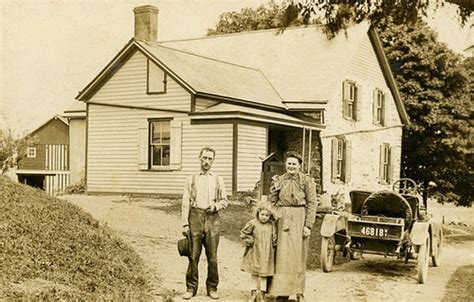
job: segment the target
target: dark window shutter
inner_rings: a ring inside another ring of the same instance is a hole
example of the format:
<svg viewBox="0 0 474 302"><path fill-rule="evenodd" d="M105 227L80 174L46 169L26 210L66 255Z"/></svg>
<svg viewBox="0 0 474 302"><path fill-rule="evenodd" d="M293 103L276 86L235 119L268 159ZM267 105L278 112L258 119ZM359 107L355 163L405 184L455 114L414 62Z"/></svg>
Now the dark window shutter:
<svg viewBox="0 0 474 302"><path fill-rule="evenodd" d="M382 182L384 181L384 177L383 173L384 169L384 146L382 143L379 148L379 178L380 182Z"/></svg>
<svg viewBox="0 0 474 302"><path fill-rule="evenodd" d="M389 162L388 171L388 178L387 182L390 183L393 181L393 148L388 146L387 145L388 151L388 158Z"/></svg>
<svg viewBox="0 0 474 302"><path fill-rule="evenodd" d="M332 165L331 172L331 178L332 182L335 182L337 179L336 173L337 169L337 154L338 140L337 138L333 138L331 142L332 146L331 151L331 167Z"/></svg>
<svg viewBox="0 0 474 302"><path fill-rule="evenodd" d="M382 95L381 114L381 118L380 123L383 127L385 124L385 114L386 108L385 110L386 104L386 93L383 93Z"/></svg>
<svg viewBox="0 0 474 302"><path fill-rule="evenodd" d="M344 179L345 183L346 183L350 182L351 178L351 166L352 148L351 141L345 140L344 143L344 163L345 168Z"/></svg>

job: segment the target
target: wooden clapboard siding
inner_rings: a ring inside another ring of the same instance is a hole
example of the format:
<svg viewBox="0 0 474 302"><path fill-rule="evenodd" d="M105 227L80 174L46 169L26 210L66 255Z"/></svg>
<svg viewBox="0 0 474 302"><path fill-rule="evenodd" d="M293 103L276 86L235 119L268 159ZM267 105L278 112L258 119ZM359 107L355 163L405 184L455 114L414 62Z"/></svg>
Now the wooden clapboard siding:
<svg viewBox="0 0 474 302"><path fill-rule="evenodd" d="M167 82L166 93L162 94L147 94L147 57L139 51L136 51L98 91L93 96L89 101L98 103L146 107L174 110L190 111L191 98L190 94L168 75Z"/></svg>
<svg viewBox="0 0 474 302"><path fill-rule="evenodd" d="M260 179L261 167L261 159L267 156L267 131L266 127L242 124L238 124L238 149L237 172L237 191L245 191L253 189L256 183Z"/></svg>
<svg viewBox="0 0 474 302"><path fill-rule="evenodd" d="M209 146L216 150L216 154L212 170L224 179L227 193L231 195L232 189L232 151L233 141L232 134L233 124L208 124L192 125L187 121L183 123L182 152L182 164L183 170L187 175L200 169L200 163L198 159L199 154L202 147Z"/></svg>
<svg viewBox="0 0 474 302"><path fill-rule="evenodd" d="M89 130L88 134L87 187L89 192L124 192L147 193L178 194L182 193L186 176L199 169L199 162L198 155L203 146L211 146L215 148L217 153L213 170L224 178L226 184L230 189L232 172L232 125L191 125L187 116L183 114L179 115L154 111L100 106L90 104L88 116ZM182 133L182 156L181 169L174 171L142 171L138 169L138 125L151 118L174 118L183 120Z"/></svg>
<svg viewBox="0 0 474 302"><path fill-rule="evenodd" d="M211 100L209 100L201 98L196 98L195 101L195 111L200 111L210 107L219 103L219 102Z"/></svg>
<svg viewBox="0 0 474 302"><path fill-rule="evenodd" d="M46 166L45 167L46 157L46 145L44 144L37 144L32 147L36 148L36 157L34 158L23 158L19 165L19 169L30 170L45 170Z"/></svg>
<svg viewBox="0 0 474 302"><path fill-rule="evenodd" d="M30 134L37 138L36 145L32 146L36 148L36 158L25 158L21 161L19 165L19 169L30 170L46 170L46 145L50 144L63 145L67 145L69 140L68 130L69 128L68 126L57 118L52 118L51 120Z"/></svg>

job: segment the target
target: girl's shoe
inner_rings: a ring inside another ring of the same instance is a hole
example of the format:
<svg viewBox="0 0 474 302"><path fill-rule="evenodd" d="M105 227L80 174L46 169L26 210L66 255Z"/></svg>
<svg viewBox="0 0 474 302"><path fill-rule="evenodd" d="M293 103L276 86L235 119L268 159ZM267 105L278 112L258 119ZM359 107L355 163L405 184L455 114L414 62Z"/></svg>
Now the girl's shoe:
<svg viewBox="0 0 474 302"><path fill-rule="evenodd" d="M297 301L300 302L305 302L305 299L303 294L298 294L297 297Z"/></svg>
<svg viewBox="0 0 474 302"><path fill-rule="evenodd" d="M257 294L256 290L251 290L251 295L249 301L250 302L256 302L257 300Z"/></svg>
<svg viewBox="0 0 474 302"><path fill-rule="evenodd" d="M265 296L265 292L263 291L259 291L257 294L257 296L256 301L259 302L263 302L265 301L264 296Z"/></svg>

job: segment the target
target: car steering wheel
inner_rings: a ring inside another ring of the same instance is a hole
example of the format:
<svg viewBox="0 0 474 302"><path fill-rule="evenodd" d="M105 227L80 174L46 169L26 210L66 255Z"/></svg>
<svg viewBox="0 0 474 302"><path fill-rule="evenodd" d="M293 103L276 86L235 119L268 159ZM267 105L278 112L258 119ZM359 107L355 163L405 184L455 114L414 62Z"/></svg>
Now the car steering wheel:
<svg viewBox="0 0 474 302"><path fill-rule="evenodd" d="M418 186L415 181L409 178L401 178L394 182L392 186L392 190L401 194L407 194L411 195L419 193L418 192Z"/></svg>

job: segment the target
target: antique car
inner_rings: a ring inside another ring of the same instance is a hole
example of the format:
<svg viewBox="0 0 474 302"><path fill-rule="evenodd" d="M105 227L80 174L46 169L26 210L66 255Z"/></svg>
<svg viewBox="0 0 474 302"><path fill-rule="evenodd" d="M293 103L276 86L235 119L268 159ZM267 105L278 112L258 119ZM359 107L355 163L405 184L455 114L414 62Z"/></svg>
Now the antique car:
<svg viewBox="0 0 474 302"><path fill-rule="evenodd" d="M321 246L321 266L324 272L330 272L337 252L342 252L343 256L349 256L351 260L361 257L365 254L371 254L387 256L394 256L407 262L411 259L417 259L417 279L420 284L426 282L430 258L434 266L439 266L443 239L441 224L435 221L427 212L426 206L422 202L418 187L414 181L406 178L395 181L391 190L384 190L375 192L361 191L351 191L349 195L351 200L350 212L335 212L325 215L321 228L322 241Z"/></svg>

